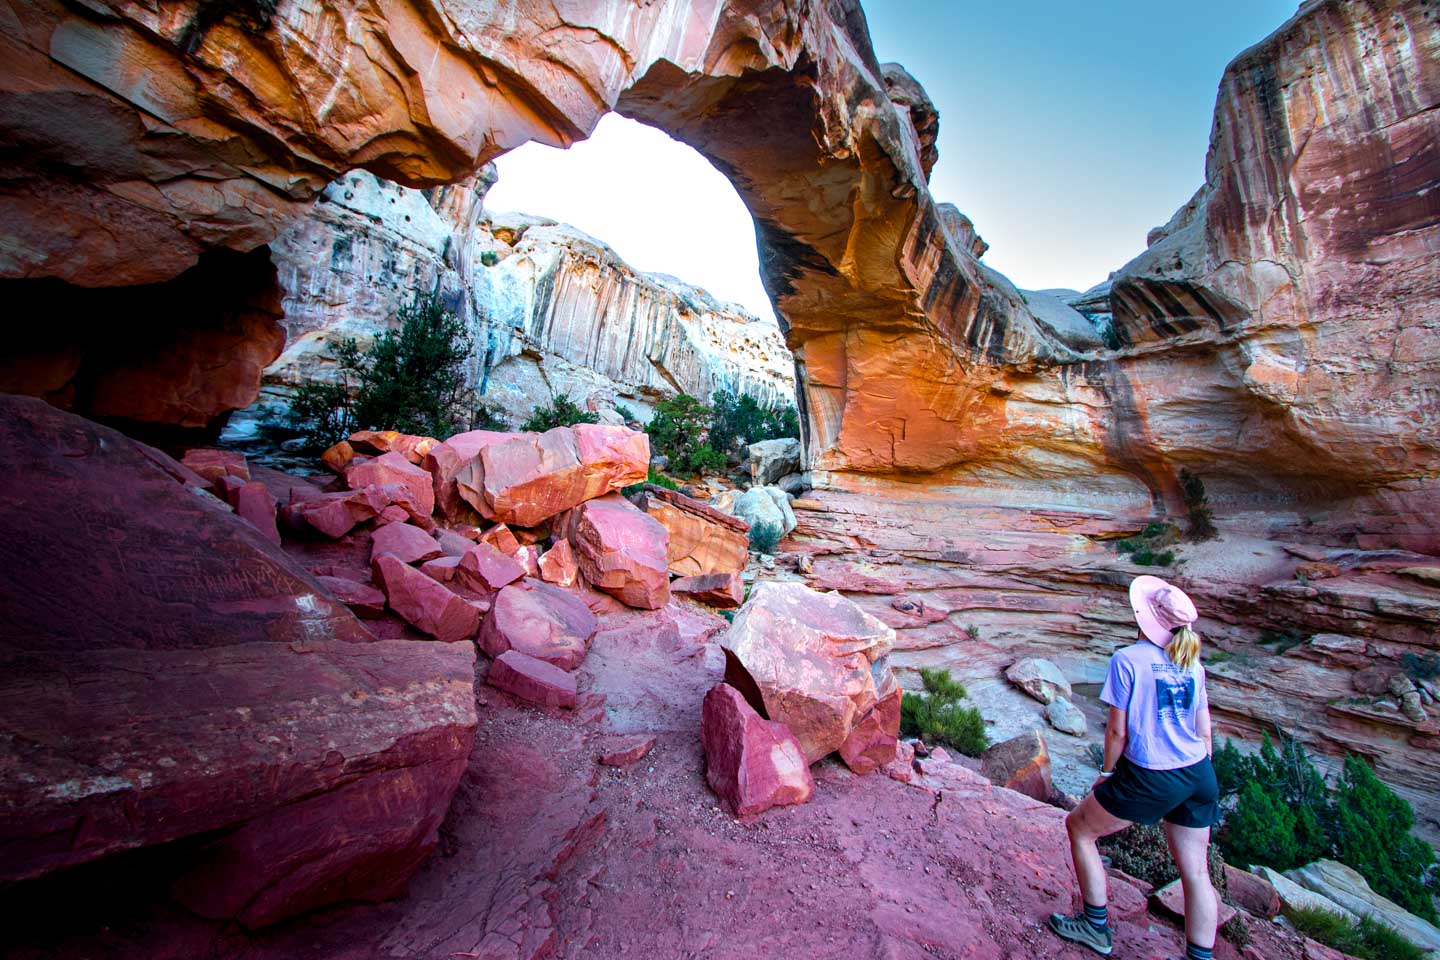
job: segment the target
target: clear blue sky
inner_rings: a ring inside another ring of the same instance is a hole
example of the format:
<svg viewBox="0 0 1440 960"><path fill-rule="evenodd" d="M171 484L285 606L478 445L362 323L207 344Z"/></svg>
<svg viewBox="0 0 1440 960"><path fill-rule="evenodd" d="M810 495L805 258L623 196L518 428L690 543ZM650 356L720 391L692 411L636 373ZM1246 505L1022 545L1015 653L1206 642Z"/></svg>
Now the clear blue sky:
<svg viewBox="0 0 1440 960"><path fill-rule="evenodd" d="M1297 8L1296 0L1209 0L1199 3L1111 0L1088 4L1050 0L1004 4L945 0L867 0L864 5L879 60L901 62L925 86L941 113L940 160L932 174L931 193L965 211L991 246L984 260L1025 289L1088 288L1143 250L1148 229L1165 222L1201 183L1216 91L1226 63L1284 22ZM759 282L752 223L729 183L693 150L638 124L611 114L589 139L564 152L530 143L499 159L500 179L487 199L489 209L523 211L570 223L610 244L636 269L670 273L764 316L774 316Z"/></svg>
<svg viewBox="0 0 1440 960"><path fill-rule="evenodd" d="M984 260L1025 289L1092 286L1144 249L1147 230L1168 220L1202 182L1215 96L1224 68L1238 53L1269 35L1298 9L1297 0L1207 0L1201 3L1124 0L978 3L961 0L868 0L864 4L877 56L903 64L925 87L941 113L940 160L932 174L931 189L938 200L956 203L992 246Z"/></svg>

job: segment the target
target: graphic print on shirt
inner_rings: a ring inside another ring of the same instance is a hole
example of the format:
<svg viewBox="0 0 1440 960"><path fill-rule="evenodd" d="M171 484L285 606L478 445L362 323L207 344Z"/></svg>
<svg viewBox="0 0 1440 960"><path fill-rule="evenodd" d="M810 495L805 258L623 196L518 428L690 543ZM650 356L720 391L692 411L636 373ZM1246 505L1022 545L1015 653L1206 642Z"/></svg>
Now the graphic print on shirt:
<svg viewBox="0 0 1440 960"><path fill-rule="evenodd" d="M1154 675L1156 711L1159 721L1178 724L1188 717L1195 705L1196 682L1194 672L1172 663L1155 663L1150 665Z"/></svg>

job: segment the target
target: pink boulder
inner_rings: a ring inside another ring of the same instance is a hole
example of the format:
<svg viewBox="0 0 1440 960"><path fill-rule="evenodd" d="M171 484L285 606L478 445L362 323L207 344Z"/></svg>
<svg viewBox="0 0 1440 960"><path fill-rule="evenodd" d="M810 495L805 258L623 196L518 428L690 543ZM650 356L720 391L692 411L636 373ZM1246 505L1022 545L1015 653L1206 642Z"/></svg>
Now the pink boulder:
<svg viewBox="0 0 1440 960"><path fill-rule="evenodd" d="M575 551L578 567L592 586L617 598L630 607L657 609L666 605L671 598L667 555L668 541L665 528L656 520L638 509L616 492L585 503L566 515L559 524Z"/></svg>
<svg viewBox="0 0 1440 960"><path fill-rule="evenodd" d="M494 658L509 650L515 650L568 671L576 670L584 659L597 626L596 617L581 599L563 589L535 580L527 580L505 586L495 598L491 611L482 624L478 639L481 649Z"/></svg>
<svg viewBox="0 0 1440 960"><path fill-rule="evenodd" d="M386 598L380 590L356 580L340 577L317 575L318 581L338 600L363 619L378 619L384 616Z"/></svg>
<svg viewBox="0 0 1440 960"><path fill-rule="evenodd" d="M890 693L882 697L854 724L839 750L842 760L855 773L865 775L892 762L896 757L901 714L902 690L896 685Z"/></svg>
<svg viewBox="0 0 1440 960"><path fill-rule="evenodd" d="M519 548L513 556L517 563L521 564L525 570L527 576L538 579L541 577L539 565L539 548L530 544Z"/></svg>
<svg viewBox="0 0 1440 960"><path fill-rule="evenodd" d="M373 561L375 579L384 591L390 608L414 627L442 642L466 641L474 638L479 626L480 613L477 608L442 584L390 554L382 554Z"/></svg>
<svg viewBox="0 0 1440 960"><path fill-rule="evenodd" d="M438 841L438 832L472 748L476 726L473 647L377 639L315 579L238 516L182 486L174 462L115 431L26 398L0 396L0 472L6 477L0 524L7 533L6 628L0 628L0 728L20 749L7 749L0 769L3 827L0 886L37 878L126 851L186 845L206 910L254 926L345 899L393 897ZM96 530L113 538L98 550Z"/></svg>
<svg viewBox="0 0 1440 960"><path fill-rule="evenodd" d="M383 454L390 452L398 453L410 462L416 464L421 464L425 455L440 443L433 438L406 434L391 430L385 431L360 431L351 435L348 440L354 450L364 453Z"/></svg>
<svg viewBox="0 0 1440 960"><path fill-rule="evenodd" d="M373 485L402 483L409 489L419 510L427 517L434 511L434 493L432 479L429 473L412 463L398 452L388 452L374 459L348 467L345 473L346 484L354 490Z"/></svg>
<svg viewBox="0 0 1440 960"><path fill-rule="evenodd" d="M251 479L248 463L243 455L237 452L210 448L195 448L187 451L181 459L181 464L193 471L213 486L223 476L228 475L245 482Z"/></svg>
<svg viewBox="0 0 1440 960"><path fill-rule="evenodd" d="M341 440L325 450L320 457L328 469L337 474L342 474L356 456L356 452L348 441Z"/></svg>
<svg viewBox="0 0 1440 960"><path fill-rule="evenodd" d="M568 540L561 538L547 551L538 560L541 578L547 582L563 587L569 587L574 584L578 575L578 569L573 550Z"/></svg>
<svg viewBox="0 0 1440 960"><path fill-rule="evenodd" d="M671 590L673 594L681 595L720 609L729 609L738 608L744 601L744 584L738 570L727 573L704 574L679 578L671 583Z"/></svg>
<svg viewBox="0 0 1440 960"><path fill-rule="evenodd" d="M402 507L393 504L384 508L376 518L375 523L377 528L390 524L406 522L409 518L408 512Z"/></svg>
<svg viewBox="0 0 1440 960"><path fill-rule="evenodd" d="M492 544L482 542L474 545L460 559L457 572L462 583L479 592L492 593L519 579L526 574L521 564L497 550Z"/></svg>
<svg viewBox="0 0 1440 960"><path fill-rule="evenodd" d="M708 784L730 807L738 817L758 814L776 806L806 803L813 795L814 785L801 745L784 723L763 719L734 687L721 682L705 695L702 707L701 732Z"/></svg>
<svg viewBox="0 0 1440 960"><path fill-rule="evenodd" d="M257 481L245 483L236 494L235 510L238 515L253 525L271 542L278 545L281 541L276 522L277 510L276 500L264 483Z"/></svg>
<svg viewBox="0 0 1440 960"><path fill-rule="evenodd" d="M484 532L479 538L479 542L489 543L502 553L513 557L521 546L518 540L506 524L499 523Z"/></svg>
<svg viewBox="0 0 1440 960"><path fill-rule="evenodd" d="M420 571L438 582L447 583L454 581L457 576L461 557L453 556L441 556L423 563L419 567Z"/></svg>
<svg viewBox="0 0 1440 960"><path fill-rule="evenodd" d="M456 476L459 494L485 518L530 528L587 500L646 479L649 462L649 444L647 435L619 427L581 424L574 427L559 427L540 434L519 434L507 440L485 446Z"/></svg>
<svg viewBox="0 0 1440 960"><path fill-rule="evenodd" d="M474 517L472 509L460 495L456 480L459 473L489 445L511 439L516 434L494 431L476 430L456 435L430 449L420 463L432 476L436 508L442 517L454 521Z"/></svg>
<svg viewBox="0 0 1440 960"><path fill-rule="evenodd" d="M757 584L720 643L731 654L726 679L759 699L768 718L786 723L804 749L807 762L813 762L843 747L857 723L897 687L887 659L895 636L892 629L837 592L821 593L797 582L769 581ZM876 745L879 728L852 744L852 754L857 757ZM888 715L875 718L893 734Z"/></svg>
<svg viewBox="0 0 1440 960"><path fill-rule="evenodd" d="M407 523L390 523L375 530L372 535L371 563L382 554L391 554L407 564L423 563L441 556L443 552L435 539L424 531Z"/></svg>
<svg viewBox="0 0 1440 960"><path fill-rule="evenodd" d="M1262 877L1226 864L1224 870L1228 898L1251 915L1268 920L1280 914L1282 906L1277 889Z"/></svg>
<svg viewBox="0 0 1440 960"><path fill-rule="evenodd" d="M988 748L981 756L981 772L993 783L1024 794L1042 802L1048 802L1055 791L1051 779L1051 763L1043 736L1038 728Z"/></svg>
<svg viewBox="0 0 1440 960"><path fill-rule="evenodd" d="M570 709L575 706L577 693L576 676L551 664L514 650L509 650L497 657L491 665L487 674L487 684L523 700L544 706Z"/></svg>
<svg viewBox="0 0 1440 960"><path fill-rule="evenodd" d="M631 765L646 757L655 745L657 739L653 736L630 738L627 742L610 744L597 758L597 762L606 766L621 767Z"/></svg>
<svg viewBox="0 0 1440 960"><path fill-rule="evenodd" d="M1181 918L1185 916L1184 907L1183 888L1180 880L1175 880L1155 891L1150 897L1150 902L1159 914ZM1237 914L1235 908L1220 900L1217 926L1223 926Z"/></svg>
<svg viewBox="0 0 1440 960"><path fill-rule="evenodd" d="M302 500L292 500L288 508L289 517L293 523L335 539L342 537L357 525L377 517L390 506L398 506L404 509L412 522L423 527L429 522L428 514L423 513L410 488L401 482L375 485L351 491L309 496Z"/></svg>

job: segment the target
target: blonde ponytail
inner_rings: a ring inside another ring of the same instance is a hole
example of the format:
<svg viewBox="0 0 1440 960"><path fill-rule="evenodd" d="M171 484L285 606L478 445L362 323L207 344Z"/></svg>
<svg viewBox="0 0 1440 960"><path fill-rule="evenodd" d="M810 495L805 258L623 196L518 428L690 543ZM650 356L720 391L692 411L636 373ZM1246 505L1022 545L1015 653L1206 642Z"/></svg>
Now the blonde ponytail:
<svg viewBox="0 0 1440 960"><path fill-rule="evenodd" d="M1200 636L1187 624L1174 631L1165 651L1171 662L1188 671L1193 670L1198 663L1201 644Z"/></svg>

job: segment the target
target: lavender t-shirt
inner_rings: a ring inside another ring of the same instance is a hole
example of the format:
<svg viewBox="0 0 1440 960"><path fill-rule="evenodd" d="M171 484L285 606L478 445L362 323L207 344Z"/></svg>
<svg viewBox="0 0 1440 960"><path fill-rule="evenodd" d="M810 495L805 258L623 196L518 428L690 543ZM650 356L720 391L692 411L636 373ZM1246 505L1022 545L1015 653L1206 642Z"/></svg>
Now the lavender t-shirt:
<svg viewBox="0 0 1440 960"><path fill-rule="evenodd" d="M1197 732L1197 718L1208 706L1204 669L1198 665L1187 671L1173 663L1161 648L1148 640L1142 640L1113 654L1100 700L1127 712L1128 740L1124 755L1135 765L1154 770L1168 770L1189 766L1205 758L1208 752L1207 745Z"/></svg>

